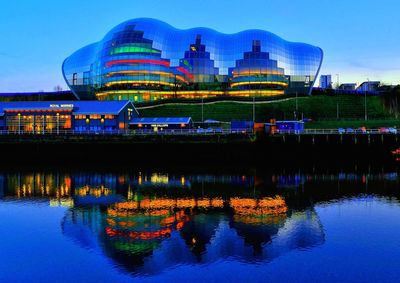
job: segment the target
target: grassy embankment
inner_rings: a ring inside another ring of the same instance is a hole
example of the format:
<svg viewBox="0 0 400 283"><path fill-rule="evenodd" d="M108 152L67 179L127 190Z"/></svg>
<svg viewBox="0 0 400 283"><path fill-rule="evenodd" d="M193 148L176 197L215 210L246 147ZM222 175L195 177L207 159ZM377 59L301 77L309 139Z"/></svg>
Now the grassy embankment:
<svg viewBox="0 0 400 283"><path fill-rule="evenodd" d="M369 128L400 126L400 120L395 118L395 116L385 109L381 98L374 96L367 97L368 121L364 121L364 96L343 96L322 96L300 97L297 100L299 116L300 119L302 115L306 118L310 118L314 121L306 124L306 128L319 128L358 127L365 126ZM253 110L253 103L223 102L214 103L204 104L204 119L212 119L228 122L232 120L252 120ZM272 117L278 120L293 120L296 107L296 98L286 99L285 100L257 103L256 106L256 121L261 122L269 121ZM194 121L201 121L201 104L168 104L164 105L154 106L151 108L142 108L138 105L139 114L143 117L147 117L156 116L160 117L175 116L188 116L192 117ZM337 120L337 103L339 106L339 120Z"/></svg>

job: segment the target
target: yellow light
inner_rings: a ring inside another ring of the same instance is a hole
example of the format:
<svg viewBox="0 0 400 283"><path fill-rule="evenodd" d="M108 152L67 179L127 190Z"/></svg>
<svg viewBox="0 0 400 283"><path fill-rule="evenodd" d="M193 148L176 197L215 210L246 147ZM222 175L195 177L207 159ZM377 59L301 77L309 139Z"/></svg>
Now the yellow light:
<svg viewBox="0 0 400 283"><path fill-rule="evenodd" d="M228 96L243 96L248 97L256 95L257 96L275 96L284 94L284 90L272 90L239 90L217 91L162 91L136 90L120 90L100 92L96 94L96 97L100 98L113 95L130 94L144 95L148 95L149 97L147 100L144 96L143 99L145 101L150 99L150 94L154 96L162 96L162 98L171 98L175 97L175 93L177 98L198 98L205 97Z"/></svg>
<svg viewBox="0 0 400 283"><path fill-rule="evenodd" d="M265 72L259 71L252 71L246 72L244 71L239 73L235 71L233 71L232 74L233 74L233 78L244 76L264 75L283 75L285 74L275 71L269 71Z"/></svg>
<svg viewBox="0 0 400 283"><path fill-rule="evenodd" d="M227 93L229 97L230 96L248 96L246 97L253 96L270 96L283 95L285 91L281 90L239 90L237 91L230 91Z"/></svg>
<svg viewBox="0 0 400 283"><path fill-rule="evenodd" d="M114 85L125 84L137 84L146 85L150 84L163 85L171 86L171 87L175 86L175 84L166 82L159 81L155 81L137 80L123 80L121 81L116 81L105 83L105 85L106 87Z"/></svg>
<svg viewBox="0 0 400 283"><path fill-rule="evenodd" d="M264 81L260 82L252 81L250 82L240 82L232 83L231 86L232 87L244 85L276 85L288 87L288 83L280 82L274 82Z"/></svg>

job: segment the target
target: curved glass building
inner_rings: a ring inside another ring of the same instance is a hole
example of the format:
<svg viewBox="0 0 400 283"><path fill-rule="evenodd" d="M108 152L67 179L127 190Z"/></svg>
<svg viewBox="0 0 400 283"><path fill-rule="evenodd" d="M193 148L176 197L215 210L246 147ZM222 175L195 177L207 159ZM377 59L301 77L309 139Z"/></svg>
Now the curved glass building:
<svg viewBox="0 0 400 283"><path fill-rule="evenodd" d="M306 44L288 42L269 32L260 30L249 30L233 34L223 34L207 28L196 28L185 30L177 29L163 22L152 19L133 19L116 26L100 41L78 50L64 61L62 69L65 80L78 99L123 100L129 99L135 102L151 101L165 99L224 97L262 98L274 96L300 94L310 94L322 62L323 54L322 49Z"/></svg>

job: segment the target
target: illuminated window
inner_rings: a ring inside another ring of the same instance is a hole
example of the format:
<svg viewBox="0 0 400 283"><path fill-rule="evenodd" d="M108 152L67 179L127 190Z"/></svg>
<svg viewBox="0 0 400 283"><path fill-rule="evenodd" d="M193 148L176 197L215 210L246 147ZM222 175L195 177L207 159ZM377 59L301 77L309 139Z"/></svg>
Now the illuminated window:
<svg viewBox="0 0 400 283"><path fill-rule="evenodd" d="M128 120L131 120L132 116L133 109L129 108L128 109Z"/></svg>

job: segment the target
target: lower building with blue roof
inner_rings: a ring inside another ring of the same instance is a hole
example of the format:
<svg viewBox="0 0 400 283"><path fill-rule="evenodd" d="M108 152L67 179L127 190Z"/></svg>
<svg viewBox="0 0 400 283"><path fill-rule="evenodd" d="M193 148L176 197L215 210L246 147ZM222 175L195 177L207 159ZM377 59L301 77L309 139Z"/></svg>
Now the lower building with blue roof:
<svg viewBox="0 0 400 283"><path fill-rule="evenodd" d="M132 129L145 130L151 130L157 132L157 131L168 130L185 129L189 129L193 128L193 122L191 117L145 117L141 118L137 117L132 119L129 123L129 127Z"/></svg>
<svg viewBox="0 0 400 283"><path fill-rule="evenodd" d="M71 131L111 131L128 129L130 120L138 117L138 113L131 101L23 101L21 102L6 102L0 103L0 130L9 132L22 133L55 133Z"/></svg>

